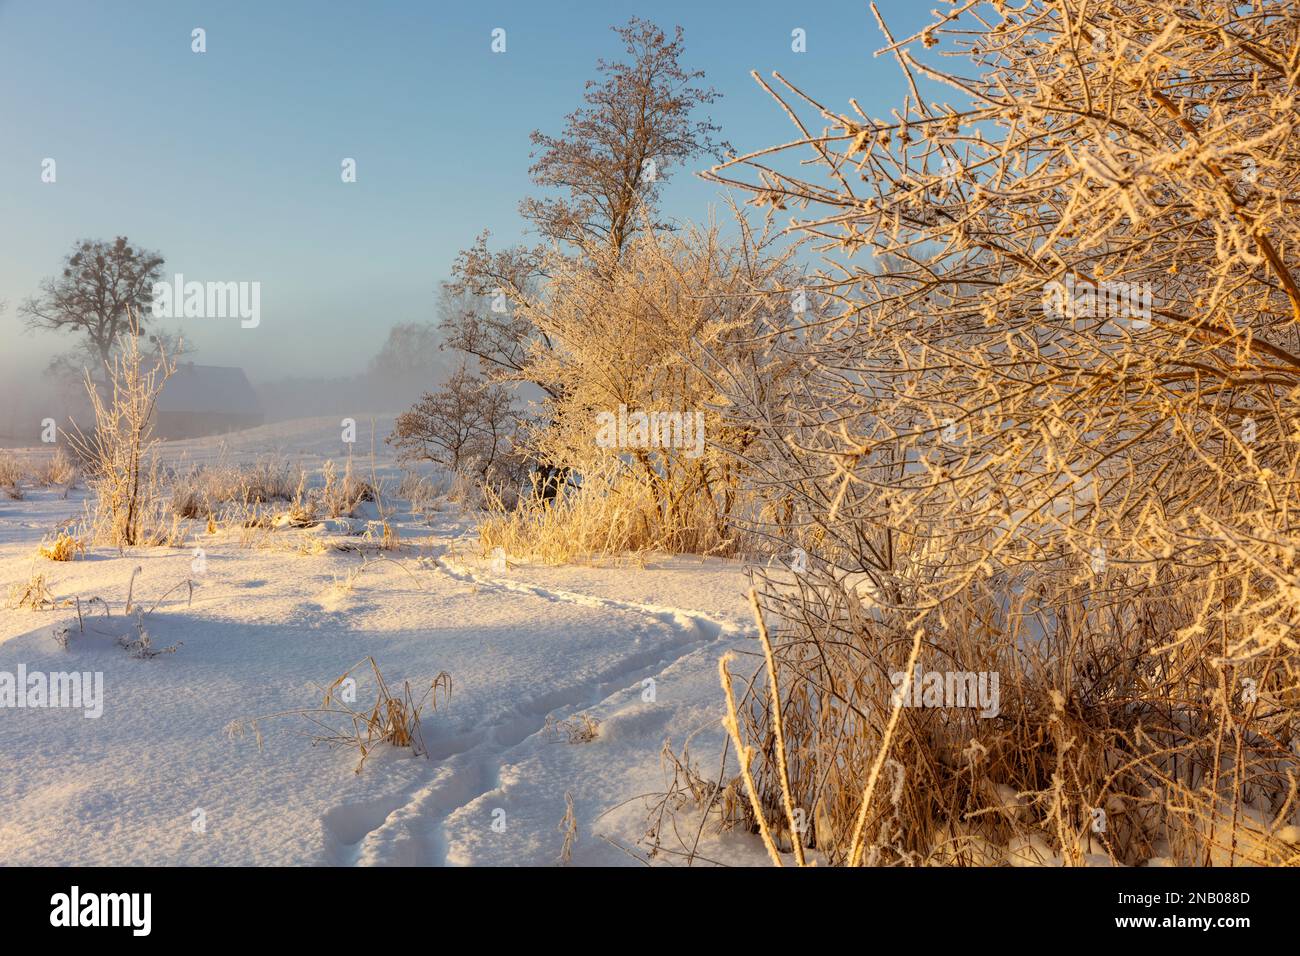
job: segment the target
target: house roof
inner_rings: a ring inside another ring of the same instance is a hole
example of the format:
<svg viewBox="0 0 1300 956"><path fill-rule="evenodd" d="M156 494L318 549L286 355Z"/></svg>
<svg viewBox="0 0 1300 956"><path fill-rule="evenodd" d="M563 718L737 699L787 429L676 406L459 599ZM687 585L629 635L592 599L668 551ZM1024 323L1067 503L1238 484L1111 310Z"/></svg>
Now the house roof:
<svg viewBox="0 0 1300 956"><path fill-rule="evenodd" d="M180 363L165 384L158 398L156 407L158 411L169 413L190 413L213 412L244 415L260 415L263 410L242 368L198 365L191 363Z"/></svg>

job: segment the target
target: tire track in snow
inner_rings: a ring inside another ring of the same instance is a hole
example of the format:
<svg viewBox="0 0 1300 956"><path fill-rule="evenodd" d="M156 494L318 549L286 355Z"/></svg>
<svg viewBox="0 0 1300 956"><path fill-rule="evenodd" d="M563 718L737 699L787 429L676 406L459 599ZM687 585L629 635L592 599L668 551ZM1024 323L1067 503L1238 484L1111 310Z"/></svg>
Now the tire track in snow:
<svg viewBox="0 0 1300 956"><path fill-rule="evenodd" d="M469 732L428 742L429 758L440 762L431 781L390 798L336 807L321 816L330 862L349 865L446 865L449 848L444 823L454 812L501 786L501 770L516 751L545 728L549 717L558 721L600 703L719 640L753 636L753 631L693 610L611 599L476 573L460 563L445 558L446 545L442 555L435 556L436 568L453 579L489 591L512 593L591 608L632 611L655 618L680 639L622 659L592 678L524 701L503 718Z"/></svg>

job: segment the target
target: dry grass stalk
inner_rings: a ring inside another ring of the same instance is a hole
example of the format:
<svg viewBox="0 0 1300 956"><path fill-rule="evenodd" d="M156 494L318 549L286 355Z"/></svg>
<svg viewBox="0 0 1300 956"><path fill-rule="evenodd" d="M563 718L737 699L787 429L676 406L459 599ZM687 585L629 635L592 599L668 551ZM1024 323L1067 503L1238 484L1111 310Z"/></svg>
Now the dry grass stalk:
<svg viewBox="0 0 1300 956"><path fill-rule="evenodd" d="M450 697L452 682L448 672L440 672L418 698L409 680L404 683L400 694L393 694L373 658L368 656L343 672L328 688L321 688L324 695L320 707L290 710L232 723L227 729L233 737L252 729L261 745L260 722L290 716L304 719L319 729L309 735L313 742L356 749L360 755L354 772L359 774L375 747L382 743L401 748L409 748L417 756L428 756L420 728L421 713L426 706L437 709L439 691ZM356 679L354 673L367 665L375 683L376 697L372 706L358 708L355 704Z"/></svg>
<svg viewBox="0 0 1300 956"><path fill-rule="evenodd" d="M33 573L28 581L15 584L10 587L8 597L8 606L13 609L29 608L33 610L47 610L69 605L71 601L59 601L51 591L43 574Z"/></svg>
<svg viewBox="0 0 1300 956"><path fill-rule="evenodd" d="M552 732L561 737L569 744L579 744L591 742L598 737L600 724L599 720L586 714L579 714L567 720L557 721L548 716L545 727L548 732Z"/></svg>
<svg viewBox="0 0 1300 956"><path fill-rule="evenodd" d="M21 496L21 488L20 484L25 475L25 468L19 458L9 453L0 455L0 488L6 489L6 493L10 498L15 498L15 493Z"/></svg>
<svg viewBox="0 0 1300 956"><path fill-rule="evenodd" d="M578 834L574 801L571 792L565 791L566 812L558 828L563 835L563 842L559 858L559 863L566 866L571 862L573 846L577 839Z"/></svg>
<svg viewBox="0 0 1300 956"><path fill-rule="evenodd" d="M43 542L39 547L38 552L41 557L54 561L69 561L85 554L84 542L79 538L65 530L59 532L53 541Z"/></svg>
<svg viewBox="0 0 1300 956"><path fill-rule="evenodd" d="M751 765L755 755L752 747L745 744L741 734L729 665L734 656L728 653L719 660L719 672L727 707L724 725L736 750L741 773L762 841L775 865L785 866L774 842L751 770Z"/></svg>
<svg viewBox="0 0 1300 956"><path fill-rule="evenodd" d="M757 622L767 670L770 691L772 724L778 778L780 783L782 800L786 814L797 867L805 865L801 834L791 797L790 783L786 760L786 747L781 710L780 687L777 674L777 666L766 624L758 600L756 592L752 587L749 592L749 601ZM868 806L875 779L874 773L867 793L862 806ZM761 810L756 803L754 809L756 814Z"/></svg>

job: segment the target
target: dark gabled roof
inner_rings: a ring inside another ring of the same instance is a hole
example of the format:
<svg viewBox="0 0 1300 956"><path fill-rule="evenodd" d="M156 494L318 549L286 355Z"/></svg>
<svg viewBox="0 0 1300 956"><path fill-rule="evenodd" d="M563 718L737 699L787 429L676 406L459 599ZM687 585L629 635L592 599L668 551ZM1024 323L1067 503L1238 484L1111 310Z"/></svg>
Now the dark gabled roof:
<svg viewBox="0 0 1300 956"><path fill-rule="evenodd" d="M191 363L179 364L164 386L155 406L160 413L219 413L243 415L260 415L263 410L242 368L195 365Z"/></svg>

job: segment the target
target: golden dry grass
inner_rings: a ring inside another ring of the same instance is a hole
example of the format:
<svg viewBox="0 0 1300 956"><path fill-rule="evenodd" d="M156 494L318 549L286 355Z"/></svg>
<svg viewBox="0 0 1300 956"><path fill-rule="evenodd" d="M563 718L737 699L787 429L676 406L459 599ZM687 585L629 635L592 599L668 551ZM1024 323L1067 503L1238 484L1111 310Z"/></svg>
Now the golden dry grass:
<svg viewBox="0 0 1300 956"><path fill-rule="evenodd" d="M60 531L54 539L41 544L38 550L40 556L49 560L62 562L70 561L85 554L85 546L82 540L67 531Z"/></svg>

